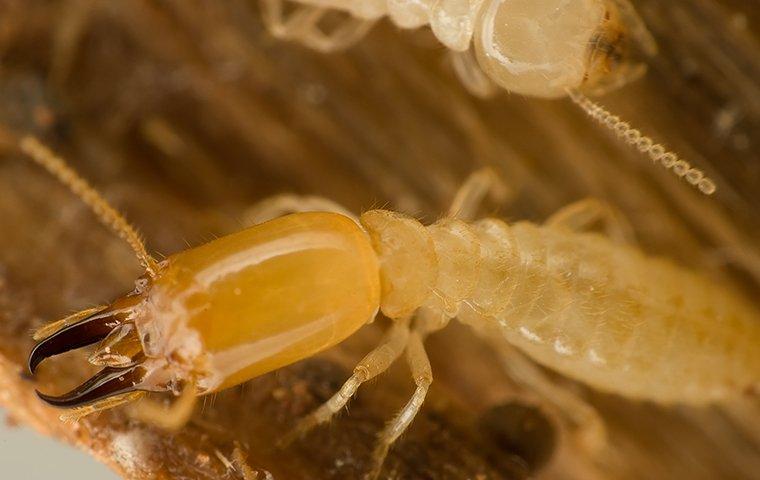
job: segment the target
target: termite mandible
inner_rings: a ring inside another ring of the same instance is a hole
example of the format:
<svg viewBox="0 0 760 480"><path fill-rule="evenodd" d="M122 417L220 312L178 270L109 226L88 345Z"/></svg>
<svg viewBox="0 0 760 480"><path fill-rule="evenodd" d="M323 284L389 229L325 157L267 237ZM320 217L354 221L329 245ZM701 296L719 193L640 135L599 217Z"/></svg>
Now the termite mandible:
<svg viewBox="0 0 760 480"><path fill-rule="evenodd" d="M525 222L510 224L494 218L468 220L491 184L479 171L460 190L447 216L427 227L412 217L388 210L369 210L357 218L335 211L306 211L284 215L173 255L159 263L148 252L135 229L82 178L35 138L26 136L20 142L20 150L51 173L92 208L99 220L127 240L146 270L133 291L108 305L83 311L41 328L35 335L38 342L29 355L29 369L33 374L44 359L78 348L98 344L89 361L105 368L74 390L59 396L38 393L41 399L54 406L75 409L64 416L74 418L135 401L149 392L171 392L181 397L167 410L143 400L135 408L138 417L166 427L179 427L189 418L195 397L226 389L334 346L374 319L379 310L393 322L381 344L359 362L350 378L332 398L300 422L284 441L294 440L339 412L363 383L385 371L404 353L416 387L410 400L380 434L367 478L377 478L390 446L407 429L422 406L433 378L424 345L426 337L456 318L487 336L499 335L533 361L601 391L658 403L702 405L727 401L756 388L760 380L760 318L757 310L732 290L662 258L650 257L625 242L625 228L613 211L597 201L583 201L561 209L542 225ZM587 231L587 227L600 219L606 224L606 234ZM269 202L267 211L281 213L281 204ZM331 201L315 201L316 206L330 210ZM288 209L298 202L283 199Z"/></svg>
<svg viewBox="0 0 760 480"><path fill-rule="evenodd" d="M454 70L470 92L480 96L490 96L499 87L511 93L543 98L568 97L587 114L622 140L709 196L716 191L716 184L698 169L590 99L587 95L599 95L618 88L642 76L646 70L645 60L657 53L656 43L629 0L261 0L264 22L269 31L278 38L297 41L319 51L326 52L346 48L360 40L380 18L387 16L400 28L416 28L428 25L434 34L449 50ZM320 23L329 12L343 12L347 17L330 32L325 32ZM298 5L290 12L286 12L286 3Z"/></svg>

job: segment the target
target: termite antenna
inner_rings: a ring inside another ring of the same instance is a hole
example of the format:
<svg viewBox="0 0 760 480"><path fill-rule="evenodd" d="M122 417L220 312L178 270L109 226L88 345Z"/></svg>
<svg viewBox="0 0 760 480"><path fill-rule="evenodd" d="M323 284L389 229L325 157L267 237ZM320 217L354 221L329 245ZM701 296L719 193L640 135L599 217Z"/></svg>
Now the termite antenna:
<svg viewBox="0 0 760 480"><path fill-rule="evenodd" d="M130 245L142 265L150 277L155 277L159 271L158 262L148 253L144 243L136 229L85 180L80 176L61 158L56 155L36 138L32 136L24 136L19 143L20 149L36 163L44 168L84 202L94 213L102 224L111 229Z"/></svg>
<svg viewBox="0 0 760 480"><path fill-rule="evenodd" d="M654 141L616 116L575 89L568 89L567 92L573 102L587 113L591 117L613 132L625 142L635 147L642 153L648 155L653 162L658 162L667 169L671 169L677 176L685 178L688 183L695 186L706 195L712 195L716 190L716 184L700 170L691 166L687 161L679 158L677 154L667 150L663 145L654 143Z"/></svg>

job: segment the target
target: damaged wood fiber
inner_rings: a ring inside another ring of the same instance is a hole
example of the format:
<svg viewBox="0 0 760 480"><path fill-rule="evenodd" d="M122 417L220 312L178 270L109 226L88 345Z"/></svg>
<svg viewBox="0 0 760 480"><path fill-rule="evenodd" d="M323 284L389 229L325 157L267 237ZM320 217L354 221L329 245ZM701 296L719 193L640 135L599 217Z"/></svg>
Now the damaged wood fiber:
<svg viewBox="0 0 760 480"><path fill-rule="evenodd" d="M488 207L508 219L541 220L561 206L585 196L602 197L620 208L633 223L639 244L649 252L666 255L757 297L760 274L760 159L758 153L760 118L760 51L757 32L760 10L752 1L635 1L661 48L645 78L601 99L609 108L669 146L717 181L718 193L707 199L628 149L567 101L546 101L503 95L483 102L461 88L429 32L399 32L384 22L348 53L324 55L272 39L262 28L256 2L183 0L65 1L55 2L8 0L0 4L0 402L16 420L84 449L128 479L242 478L232 452L239 445L251 468L279 479L351 479L366 471L375 434L413 391L402 364L359 393L347 414L283 451L273 444L300 417L328 398L347 377L354 363L375 344L385 323L380 320L332 351L206 399L186 427L174 435L131 421L118 409L68 425L56 420L59 412L38 402L33 388L62 392L93 373L76 351L44 367L34 382L23 371L33 328L77 310L105 302L130 289L140 270L126 245L100 226L80 201L20 155L12 145L17 135L34 132L60 152L140 229L153 252L168 254L242 228L250 205L273 194L288 192L326 196L357 212L381 204L432 221L439 217L468 172L491 164L509 184L509 202ZM391 453L383 471L390 478L468 479L571 478L671 479L760 478L760 416L756 402L723 410L656 407L579 389L602 413L609 426L611 449L595 462L575 450L557 425L554 413L509 381L501 365L498 345L488 347L463 327L452 326L429 341L435 381L423 412Z"/></svg>

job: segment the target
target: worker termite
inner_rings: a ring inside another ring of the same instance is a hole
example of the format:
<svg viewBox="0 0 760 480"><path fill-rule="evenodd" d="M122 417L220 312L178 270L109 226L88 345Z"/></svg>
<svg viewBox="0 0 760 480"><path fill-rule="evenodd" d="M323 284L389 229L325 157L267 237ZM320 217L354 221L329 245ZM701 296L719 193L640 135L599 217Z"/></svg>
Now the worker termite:
<svg viewBox="0 0 760 480"><path fill-rule="evenodd" d="M105 368L74 390L59 396L39 394L49 404L73 409L74 418L137 400L148 392L171 392L181 397L167 411L143 400L134 407L137 416L164 426L180 426L189 417L195 397L216 392L311 356L338 343L369 322L380 312L393 321L380 345L361 360L339 392L301 421L283 441L290 442L330 419L345 406L361 384L381 374L405 352L416 388L410 400L380 434L368 478L377 478L388 449L408 427L421 408L433 378L424 345L425 338L455 317L490 339L504 339L535 362L595 388L634 399L700 405L729 400L757 386L760 375L760 314L730 289L664 259L650 257L624 242L626 230L612 211L599 202L585 201L563 208L542 225L525 222L509 224L492 217L470 222L470 213L493 183L491 174L477 173L460 190L447 216L427 227L409 216L386 210L369 210L357 218L334 211L283 213L278 203L264 207L276 218L173 255L159 263L148 254L135 230L104 199L61 160L34 138L24 137L19 148L89 204L101 221L126 238L147 271L132 292L106 306L86 310L39 329L28 365L33 374L44 359L78 348L98 343L89 360ZM586 415L577 404L558 397L554 400L578 420ZM585 231L591 222L605 221L607 235ZM518 365L522 376L543 375ZM318 208L330 209L331 201L318 201Z"/></svg>
<svg viewBox="0 0 760 480"><path fill-rule="evenodd" d="M332 51L347 47L358 41L378 19L387 16L400 28L416 28L429 25L433 33L450 51L455 71L469 91L481 97L495 92L494 84L512 93L545 98L568 97L589 115L624 141L708 195L716 191L715 183L702 172L587 97L608 92L638 78L647 70L643 60L656 54L657 48L654 39L628 0L266 0L262 0L264 22L271 33L278 38L295 40L320 51ZM328 34L319 25L330 11L343 13L348 16ZM285 6L289 2L299 6L286 14Z"/></svg>

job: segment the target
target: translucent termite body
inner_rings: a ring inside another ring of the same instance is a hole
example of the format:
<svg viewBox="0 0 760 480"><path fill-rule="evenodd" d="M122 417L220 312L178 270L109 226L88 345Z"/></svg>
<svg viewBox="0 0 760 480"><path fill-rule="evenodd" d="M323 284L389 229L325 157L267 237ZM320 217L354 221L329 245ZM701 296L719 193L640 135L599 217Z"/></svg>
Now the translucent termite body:
<svg viewBox="0 0 760 480"><path fill-rule="evenodd" d="M388 449L415 418L433 378L424 347L425 337L456 318L487 336L499 335L537 363L605 392L659 403L706 404L726 401L755 387L760 379L760 317L756 309L731 290L664 259L651 257L607 235L582 231L590 219L606 218L613 234L616 223L597 202L583 202L563 209L542 226L522 221L511 225L493 217L471 222L464 219L483 193L482 173L464 186L448 216L427 227L409 216L386 210L369 210L356 219L334 212L301 212L282 216L170 256L159 265L139 247L134 249L148 270L133 292L107 306L85 311L41 329L28 363L33 373L44 359L69 350L99 343L89 361L106 367L83 385L61 396L39 395L50 404L76 408L76 417L136 400L147 391L170 391L189 398L222 390L331 348L372 320L379 310L393 322L383 342L357 365L352 376L334 397L302 421L285 441L289 441L340 412L362 383L383 372L404 352L417 388L409 402L380 435L370 479L377 476ZM93 206L107 205L101 197L36 140L26 137L20 147ZM113 209L96 208L101 220L130 240L138 237Z"/></svg>
<svg viewBox="0 0 760 480"><path fill-rule="evenodd" d="M716 191L716 184L702 172L587 97L616 89L642 76L646 70L645 60L657 54L656 43L629 0L262 0L264 20L270 32L277 37L297 41L317 50L330 51L348 47L361 39L378 19L386 16L401 28L416 28L428 25L437 38L449 49L454 70L470 92L480 96L491 96L499 87L512 93L543 98L568 97L589 115L624 141L708 195ZM349 17L327 34L319 24L330 11L345 12ZM300 6L286 15L285 6L289 2Z"/></svg>
<svg viewBox="0 0 760 480"><path fill-rule="evenodd" d="M266 23L272 33L280 37L297 40L313 48L327 51L345 47L358 40L373 22L386 15L400 28L418 28L428 25L439 41L454 52L466 52L474 47L477 63L493 82L514 93L547 98L566 97L568 89L576 89L591 93L599 93L619 86L642 74L645 68L641 60L656 53L655 42L627 0L306 0L292 0L304 6L286 18L283 12L283 0L264 0ZM328 35L319 29L319 23L328 10L343 11L354 17Z"/></svg>

